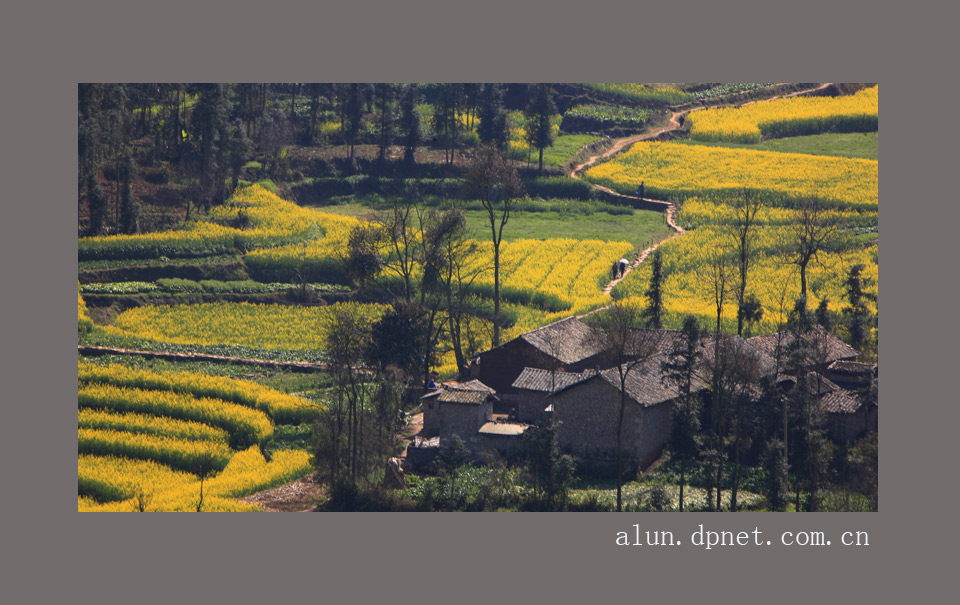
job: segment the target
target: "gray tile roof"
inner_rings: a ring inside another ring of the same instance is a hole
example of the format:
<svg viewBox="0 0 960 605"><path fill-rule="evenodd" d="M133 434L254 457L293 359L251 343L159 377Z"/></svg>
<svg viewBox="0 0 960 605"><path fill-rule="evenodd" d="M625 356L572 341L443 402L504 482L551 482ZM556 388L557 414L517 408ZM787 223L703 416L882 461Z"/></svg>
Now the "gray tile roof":
<svg viewBox="0 0 960 605"><path fill-rule="evenodd" d="M603 348L602 342L595 330L578 318L574 316L547 325L523 334L517 338L526 342L543 354L556 359L565 364L572 364L602 352Z"/></svg>
<svg viewBox="0 0 960 605"><path fill-rule="evenodd" d="M840 360L831 364L828 369L834 372L846 374L856 375L871 374L876 371L877 366L875 364L871 364L859 362Z"/></svg>
<svg viewBox="0 0 960 605"><path fill-rule="evenodd" d="M448 403L459 403L475 405L479 405L485 402L487 398L495 395L495 390L489 387L478 380L472 380L464 383L450 382L439 385L437 389L421 396L421 400L436 397L438 401Z"/></svg>
<svg viewBox="0 0 960 605"><path fill-rule="evenodd" d="M858 411L862 404L861 400L853 393L844 389L837 389L823 395L820 399L820 406L823 411L830 413L852 414Z"/></svg>
<svg viewBox="0 0 960 605"><path fill-rule="evenodd" d="M647 407L673 399L680 395L677 385L662 379L661 365L664 359L663 355L657 355L642 363L636 365L626 373L625 388L628 396L645 407ZM618 369L614 367L600 373L603 379L619 390L620 386L620 374ZM696 392L707 388L707 384L695 376L692 391ZM623 368L627 368L626 363Z"/></svg>
<svg viewBox="0 0 960 605"><path fill-rule="evenodd" d="M829 363L843 359L850 359L855 357L860 353L825 330L817 324L813 329L814 334L824 347L825 361ZM788 347L793 340L793 336L789 331L752 337L745 340L748 344L772 358L776 358L778 341L781 352L785 354Z"/></svg>
<svg viewBox="0 0 960 605"><path fill-rule="evenodd" d="M443 386L451 389L469 391L476 391L494 394L495 390L476 379L465 382L454 382L444 383Z"/></svg>
<svg viewBox="0 0 960 605"><path fill-rule="evenodd" d="M593 376L596 372L590 371L581 373L557 372L535 368L526 367L512 385L514 388L547 393L562 389Z"/></svg>

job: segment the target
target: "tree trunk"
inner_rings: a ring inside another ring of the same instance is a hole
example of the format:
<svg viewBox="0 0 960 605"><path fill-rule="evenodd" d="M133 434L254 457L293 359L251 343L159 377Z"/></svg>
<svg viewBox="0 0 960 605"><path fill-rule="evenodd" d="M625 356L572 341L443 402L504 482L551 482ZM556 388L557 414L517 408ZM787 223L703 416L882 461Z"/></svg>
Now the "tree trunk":
<svg viewBox="0 0 960 605"><path fill-rule="evenodd" d="M499 346L501 333L500 326L500 280L499 276L500 262L500 256L499 252L500 242L496 241L494 247L495 281L494 303L495 301L494 324L494 330L492 342L492 348Z"/></svg>
<svg viewBox="0 0 960 605"><path fill-rule="evenodd" d="M543 153L544 149L542 147L540 148L539 149L539 175L542 176L543 172Z"/></svg>
<svg viewBox="0 0 960 605"><path fill-rule="evenodd" d="M313 99L311 116L310 129L310 142L312 145L316 137L316 127L318 114L319 102L319 96L315 96Z"/></svg>
<svg viewBox="0 0 960 605"><path fill-rule="evenodd" d="M686 460L685 458L681 460L680 475L679 498L679 512L683 512L684 508L684 494L685 476Z"/></svg>
<svg viewBox="0 0 960 605"><path fill-rule="evenodd" d="M800 265L801 291L801 296L804 297L806 296L807 288L806 271L809 260L804 260Z"/></svg>
<svg viewBox="0 0 960 605"><path fill-rule="evenodd" d="M722 454L723 441L722 437L718 437L718 453L717 466L716 485L717 489L716 496L716 509L718 512L722 511L722 492L721 485L723 465L722 457L721 452Z"/></svg>
<svg viewBox="0 0 960 605"><path fill-rule="evenodd" d="M735 440L735 454L734 459L733 482L731 496L731 503L730 508L731 512L737 512L737 500L740 471L740 449L741 433L739 420L738 418Z"/></svg>
<svg viewBox="0 0 960 605"><path fill-rule="evenodd" d="M617 512L622 512L622 493L623 475L622 470L623 464L622 441L622 434L624 414L626 404L625 383L625 377L621 376L620 382L621 394L620 406L617 425L617 441L616 445L617 449Z"/></svg>

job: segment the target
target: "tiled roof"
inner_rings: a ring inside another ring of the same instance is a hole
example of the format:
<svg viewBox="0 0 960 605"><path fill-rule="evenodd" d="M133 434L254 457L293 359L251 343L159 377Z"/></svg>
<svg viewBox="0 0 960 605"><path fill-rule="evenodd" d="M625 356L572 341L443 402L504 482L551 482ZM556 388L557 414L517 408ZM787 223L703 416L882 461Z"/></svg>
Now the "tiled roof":
<svg viewBox="0 0 960 605"><path fill-rule="evenodd" d="M839 360L831 364L828 369L833 372L854 375L872 374L876 370L877 366L873 364L843 360Z"/></svg>
<svg viewBox="0 0 960 605"><path fill-rule="evenodd" d="M460 383L454 382L444 383L443 386L452 389L470 391L476 391L494 394L495 390L481 382L482 381L474 379L469 381Z"/></svg>
<svg viewBox="0 0 960 605"><path fill-rule="evenodd" d="M671 382L662 380L661 364L664 358L658 355L642 363L635 366L626 373L625 389L628 395L637 402L646 407L679 397L679 388ZM615 367L601 372L604 379L616 388L620 389L620 378L618 369ZM708 386L698 378L694 378L691 391L696 392L704 389Z"/></svg>
<svg viewBox="0 0 960 605"><path fill-rule="evenodd" d="M772 375L776 370L776 361L762 350L755 347L749 341L735 335L724 335L720 350L742 356L754 363L757 376L765 376ZM703 376L706 380L709 376L709 368L712 367L715 353L716 341L715 336L709 336L704 339L704 343L701 349L702 359L705 366Z"/></svg>
<svg viewBox="0 0 960 605"><path fill-rule="evenodd" d="M817 324L813 329L816 340L822 343L825 360L828 363L843 359L849 359L858 356L859 352L840 340L825 330ZM789 331L752 337L745 340L748 344L772 358L777 358L778 339L781 352L785 354L788 347L793 341L793 336Z"/></svg>
<svg viewBox="0 0 960 605"><path fill-rule="evenodd" d="M595 374L592 370L582 373L556 372L535 368L526 367L512 385L514 388L547 393L562 389L586 379Z"/></svg>
<svg viewBox="0 0 960 605"><path fill-rule="evenodd" d="M877 365L848 361L836 361L828 367L828 371L832 380L845 387L850 388L862 388L878 380Z"/></svg>
<svg viewBox="0 0 960 605"><path fill-rule="evenodd" d="M844 389L837 389L825 394L820 399L820 406L822 410L828 413L834 413L849 414L857 412L862 404L861 400L853 393Z"/></svg>
<svg viewBox="0 0 960 605"><path fill-rule="evenodd" d="M424 399L436 397L438 401L449 403L460 403L478 405L484 403L487 398L494 395L495 391L478 380L472 380L464 383L451 382L442 384L435 390L427 393L420 398Z"/></svg>
<svg viewBox="0 0 960 605"><path fill-rule="evenodd" d="M526 342L543 354L552 357L565 364L572 364L590 357L603 351L602 341L594 330L577 317L573 316L547 325L523 334L517 338Z"/></svg>

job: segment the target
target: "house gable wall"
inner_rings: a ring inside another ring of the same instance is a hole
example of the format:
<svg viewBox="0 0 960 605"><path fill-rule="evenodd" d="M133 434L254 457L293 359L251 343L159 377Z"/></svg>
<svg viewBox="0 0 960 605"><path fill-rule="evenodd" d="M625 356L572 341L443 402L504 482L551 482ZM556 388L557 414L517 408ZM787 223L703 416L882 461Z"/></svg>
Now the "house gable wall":
<svg viewBox="0 0 960 605"><path fill-rule="evenodd" d="M616 459L616 434L620 397L620 391L600 377L572 387L553 396L554 414L559 445L564 449L580 457L596 461ZM623 441L625 459L645 466L656 459L669 437L672 420L673 400L644 408L628 397L627 406L624 412Z"/></svg>

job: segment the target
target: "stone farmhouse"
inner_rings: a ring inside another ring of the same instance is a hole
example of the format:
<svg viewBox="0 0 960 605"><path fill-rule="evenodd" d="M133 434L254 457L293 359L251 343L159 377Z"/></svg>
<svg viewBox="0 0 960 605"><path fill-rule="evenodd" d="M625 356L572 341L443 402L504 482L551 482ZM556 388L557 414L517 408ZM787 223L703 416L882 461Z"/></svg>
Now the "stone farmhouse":
<svg viewBox="0 0 960 605"><path fill-rule="evenodd" d="M555 371L578 372L588 369L594 369L600 365L605 352L597 332L577 317L573 316L528 332L495 348L475 355L471 361L470 378L477 379L502 394L517 393L512 385L526 367Z"/></svg>
<svg viewBox="0 0 960 605"><path fill-rule="evenodd" d="M468 382L443 384L423 396L424 437L440 437L424 444L435 448L444 438L457 433L474 453L493 451L510 454L522 447L520 437L529 425L553 420L560 447L579 458L582 463L604 465L616 458L616 427L621 391L620 370L610 362L598 333L575 316L532 331L474 357ZM821 328L814 330L815 350L805 380L817 381L814 389L827 420L827 432L833 440L848 441L878 429L877 366L855 362L858 352ZM642 362L635 363L625 377L624 450L631 464L646 466L659 456L669 437L673 411L680 394L677 385L663 379L661 366L679 342L680 332L670 330L638 330L657 343ZM731 347L757 377L772 377L785 393L799 380L782 370L792 337L788 332L747 338L725 337L722 346ZM709 386L716 343L710 336L702 343L700 367L696 369L692 392L700 397L707 415L711 404ZM753 401L759 400L759 391L753 391Z"/></svg>
<svg viewBox="0 0 960 605"><path fill-rule="evenodd" d="M423 428L419 436L408 450L408 458L414 465L430 463L441 442L453 435L458 435L470 451L476 455L491 451L508 455L521 449L520 438L529 424L515 422L494 413L494 403L500 401L494 390L478 380L471 380L463 383L455 382L442 383L421 397L423 412Z"/></svg>

